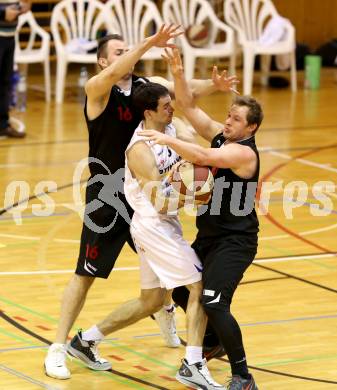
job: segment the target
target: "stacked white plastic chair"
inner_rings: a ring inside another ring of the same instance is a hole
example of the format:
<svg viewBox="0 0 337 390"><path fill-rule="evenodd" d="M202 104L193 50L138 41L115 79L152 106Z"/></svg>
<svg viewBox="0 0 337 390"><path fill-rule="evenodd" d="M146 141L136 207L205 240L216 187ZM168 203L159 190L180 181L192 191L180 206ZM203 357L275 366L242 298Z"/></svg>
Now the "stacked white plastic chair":
<svg viewBox="0 0 337 390"><path fill-rule="evenodd" d="M284 54L289 54L290 58L291 86L293 92L297 90L295 49L296 49L295 31L294 27L289 20L280 17L271 0L224 0L224 16L226 21L236 32L239 45L241 45L243 53L243 93L249 95L252 91L254 66L254 62L256 55L261 54L262 75L261 80L265 85L270 68L270 63L271 55Z"/></svg>
<svg viewBox="0 0 337 390"><path fill-rule="evenodd" d="M110 15L112 22L111 30L116 33L120 34L130 47L132 47L142 41L148 36L156 32L164 22L158 9L154 2L149 0L109 0L106 4L107 11ZM164 49L153 47L142 56L142 60L151 60L150 66L153 66L153 60L160 59Z"/></svg>
<svg viewBox="0 0 337 390"><path fill-rule="evenodd" d="M235 71L235 54L234 33L232 29L218 18L209 2L205 0L164 0L162 12L163 18L166 23L174 23L182 25L185 30L194 25L201 25L206 22L209 27L209 38L207 44L203 47L196 47L192 46L186 37L186 35L182 35L177 38L182 49L184 58L185 75L187 79L192 79L194 75L196 58L217 58L230 57L230 63L229 70L232 75ZM221 32L225 39L217 41L218 32Z"/></svg>
<svg viewBox="0 0 337 390"><path fill-rule="evenodd" d="M50 36L43 28L38 25L31 11L25 13L20 15L19 18L15 36L15 53L14 60L18 64L42 63L44 68L45 94L45 100L49 103L51 94L50 81L50 66L49 62L50 44ZM27 46L21 49L19 37L21 29L27 25L30 27L30 32ZM41 42L40 47L34 47L39 35Z"/></svg>
<svg viewBox="0 0 337 390"><path fill-rule="evenodd" d="M65 81L67 70L67 66L70 62L83 64L96 63L96 53L88 53L74 52L68 49L72 43L81 40L90 43L95 42L100 29L109 31L111 23L104 4L96 0L61 0L53 9L51 20L51 29L55 45L57 60L56 83L55 87L57 103L63 103Z"/></svg>

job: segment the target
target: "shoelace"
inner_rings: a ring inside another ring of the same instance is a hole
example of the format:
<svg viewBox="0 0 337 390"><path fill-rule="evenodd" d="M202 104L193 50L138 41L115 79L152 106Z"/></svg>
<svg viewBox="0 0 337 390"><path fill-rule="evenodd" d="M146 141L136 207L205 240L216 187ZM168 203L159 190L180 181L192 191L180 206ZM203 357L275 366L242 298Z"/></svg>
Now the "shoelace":
<svg viewBox="0 0 337 390"><path fill-rule="evenodd" d="M170 312L167 312L166 310L166 320L168 327L168 328L170 331L170 332L175 334L176 332L176 330L174 324L174 320L172 320L172 316L174 315L174 311Z"/></svg>
<svg viewBox="0 0 337 390"><path fill-rule="evenodd" d="M198 367L200 372L204 377L208 383L215 386L219 384L218 383L214 381L210 374L210 373L207 366L205 362L201 362L199 367Z"/></svg>
<svg viewBox="0 0 337 390"><path fill-rule="evenodd" d="M102 363L106 361L106 360L100 357L98 349L98 344L100 343L94 342L93 343L92 347L91 345L91 350L96 361L98 361Z"/></svg>
<svg viewBox="0 0 337 390"><path fill-rule="evenodd" d="M92 360L97 361L99 360L99 357L96 343L93 341L88 341L88 343L89 347L87 347L88 351L89 358Z"/></svg>

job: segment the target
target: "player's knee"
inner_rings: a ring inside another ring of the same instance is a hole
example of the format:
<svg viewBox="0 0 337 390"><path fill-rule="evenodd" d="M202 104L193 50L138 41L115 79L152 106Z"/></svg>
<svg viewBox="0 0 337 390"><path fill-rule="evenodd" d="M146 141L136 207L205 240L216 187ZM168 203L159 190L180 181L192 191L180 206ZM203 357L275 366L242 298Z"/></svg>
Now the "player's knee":
<svg viewBox="0 0 337 390"><path fill-rule="evenodd" d="M95 279L94 277L75 274L74 274L69 284L74 286L76 289L76 287L87 292L93 283Z"/></svg>
<svg viewBox="0 0 337 390"><path fill-rule="evenodd" d="M200 281L186 286L188 288L190 295L190 299L200 299L201 297L203 287L202 286L202 282Z"/></svg>
<svg viewBox="0 0 337 390"><path fill-rule="evenodd" d="M230 300L223 298L221 293L219 293L219 295L215 297L210 297L206 295L202 295L201 302L201 303L206 314L209 318L211 318L220 313L224 314L230 312L230 304L231 304Z"/></svg>
<svg viewBox="0 0 337 390"><path fill-rule="evenodd" d="M158 311L162 308L164 302L165 301L156 299L156 300L144 302L143 300L143 308L145 312L149 315L150 315Z"/></svg>
<svg viewBox="0 0 337 390"><path fill-rule="evenodd" d="M156 312L161 309L164 304L165 300L165 294L163 294L156 292L154 292L150 294L141 294L141 298L143 309L148 315L152 314Z"/></svg>

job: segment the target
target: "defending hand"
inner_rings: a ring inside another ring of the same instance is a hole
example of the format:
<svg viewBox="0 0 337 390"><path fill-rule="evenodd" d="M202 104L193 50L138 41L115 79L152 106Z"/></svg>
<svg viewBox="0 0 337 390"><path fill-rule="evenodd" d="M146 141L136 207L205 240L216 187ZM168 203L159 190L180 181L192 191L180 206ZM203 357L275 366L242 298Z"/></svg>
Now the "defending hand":
<svg viewBox="0 0 337 390"><path fill-rule="evenodd" d="M150 37L150 40L153 45L153 46L162 47L168 47L172 48L177 47L173 44L167 42L171 39L173 39L182 34L183 34L183 31L178 31L180 27L179 25L170 24L169 26L163 24L157 33Z"/></svg>
<svg viewBox="0 0 337 390"><path fill-rule="evenodd" d="M233 76L227 77L227 71L225 70L220 74L218 74L218 71L217 66L213 66L212 76L212 80L214 85L219 91L223 91L226 92L230 91L239 95L239 93L236 89L237 84L240 82L235 75Z"/></svg>
<svg viewBox="0 0 337 390"><path fill-rule="evenodd" d="M171 71L173 76L181 75L184 71L182 62L179 50L175 48L170 51L169 50L165 48L165 54L166 55L162 54L162 57L168 65Z"/></svg>

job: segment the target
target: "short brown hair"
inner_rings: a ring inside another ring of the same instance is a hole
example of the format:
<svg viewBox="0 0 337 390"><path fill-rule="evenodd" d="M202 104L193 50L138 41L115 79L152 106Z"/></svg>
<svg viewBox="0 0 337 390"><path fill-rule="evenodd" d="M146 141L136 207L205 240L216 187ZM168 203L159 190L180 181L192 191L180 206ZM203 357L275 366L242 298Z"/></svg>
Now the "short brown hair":
<svg viewBox="0 0 337 390"><path fill-rule="evenodd" d="M238 96L233 100L232 105L240 106L244 106L248 107L247 120L248 125L252 125L256 124L257 126L253 133L254 134L255 134L259 127L262 121L264 116L261 105L260 104L257 100L250 96Z"/></svg>
<svg viewBox="0 0 337 390"><path fill-rule="evenodd" d="M111 40L118 40L123 41L123 37L121 35L117 34L110 34L105 36L98 41L97 54L97 59L99 59L101 57L106 58L107 56L107 52L106 47L107 49L107 43Z"/></svg>

